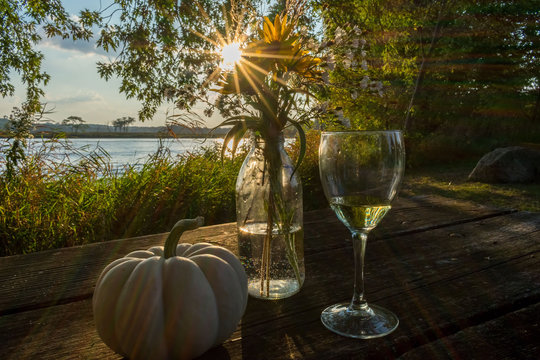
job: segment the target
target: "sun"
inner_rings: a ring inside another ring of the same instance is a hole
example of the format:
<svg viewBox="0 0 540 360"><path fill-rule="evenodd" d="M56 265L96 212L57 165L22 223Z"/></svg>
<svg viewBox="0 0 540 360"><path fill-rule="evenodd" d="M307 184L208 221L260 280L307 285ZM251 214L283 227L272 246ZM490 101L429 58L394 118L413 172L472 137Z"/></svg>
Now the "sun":
<svg viewBox="0 0 540 360"><path fill-rule="evenodd" d="M221 56L223 60L222 65L224 69L232 70L237 62L239 62L242 56L242 51L239 43L234 42L224 45L221 51Z"/></svg>

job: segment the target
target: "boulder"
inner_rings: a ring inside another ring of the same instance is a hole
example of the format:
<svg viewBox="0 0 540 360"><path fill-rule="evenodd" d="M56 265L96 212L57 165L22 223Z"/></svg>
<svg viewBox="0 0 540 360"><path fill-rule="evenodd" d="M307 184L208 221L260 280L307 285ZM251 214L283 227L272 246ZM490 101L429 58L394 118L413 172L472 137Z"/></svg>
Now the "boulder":
<svg viewBox="0 0 540 360"><path fill-rule="evenodd" d="M468 180L489 183L517 183L540 182L540 151L535 149L516 146L512 147L498 148L483 156L469 175Z"/></svg>

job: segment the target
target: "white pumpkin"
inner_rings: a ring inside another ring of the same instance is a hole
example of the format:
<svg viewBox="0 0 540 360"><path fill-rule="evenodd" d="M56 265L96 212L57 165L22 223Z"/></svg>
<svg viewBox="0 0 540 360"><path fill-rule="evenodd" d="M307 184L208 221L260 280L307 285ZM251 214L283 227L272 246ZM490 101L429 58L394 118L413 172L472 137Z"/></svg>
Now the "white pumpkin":
<svg viewBox="0 0 540 360"><path fill-rule="evenodd" d="M247 302L247 278L241 264L234 254L225 248L206 243L190 244L177 244L182 232L202 225L203 218L185 219L177 222L166 241L165 247L153 247L145 251L136 251L114 261L105 268L98 279L93 297L93 313L98 333L104 342L116 352L131 359L187 359L196 357L227 339L236 328L245 310Z"/></svg>

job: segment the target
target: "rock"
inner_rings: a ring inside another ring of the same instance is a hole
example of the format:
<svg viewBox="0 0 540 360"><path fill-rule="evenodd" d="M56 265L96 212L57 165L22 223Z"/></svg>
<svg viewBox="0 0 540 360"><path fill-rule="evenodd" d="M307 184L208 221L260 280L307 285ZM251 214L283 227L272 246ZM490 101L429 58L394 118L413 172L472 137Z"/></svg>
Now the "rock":
<svg viewBox="0 0 540 360"><path fill-rule="evenodd" d="M515 146L514 147L498 148L491 152L483 156L468 177L468 181L476 181L488 183L517 183L540 182L540 150Z"/></svg>

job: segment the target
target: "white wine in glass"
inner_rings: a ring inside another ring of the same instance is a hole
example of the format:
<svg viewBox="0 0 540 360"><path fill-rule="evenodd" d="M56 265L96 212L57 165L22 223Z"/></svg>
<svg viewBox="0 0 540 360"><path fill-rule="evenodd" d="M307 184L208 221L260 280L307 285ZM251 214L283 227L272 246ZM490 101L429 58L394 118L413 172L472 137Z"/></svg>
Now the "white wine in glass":
<svg viewBox="0 0 540 360"><path fill-rule="evenodd" d="M374 229L391 208L391 202L397 193L404 172L405 152L402 133L398 131L345 131L341 132L322 132L319 152L319 160L321 180L326 197L337 216L352 233L355 267L354 291L351 302L335 304L325 309L321 315L321 321L329 329L341 335L356 338L374 338L387 335L397 328L399 321L395 314L381 307L367 303L364 294L364 257L368 233Z"/></svg>

